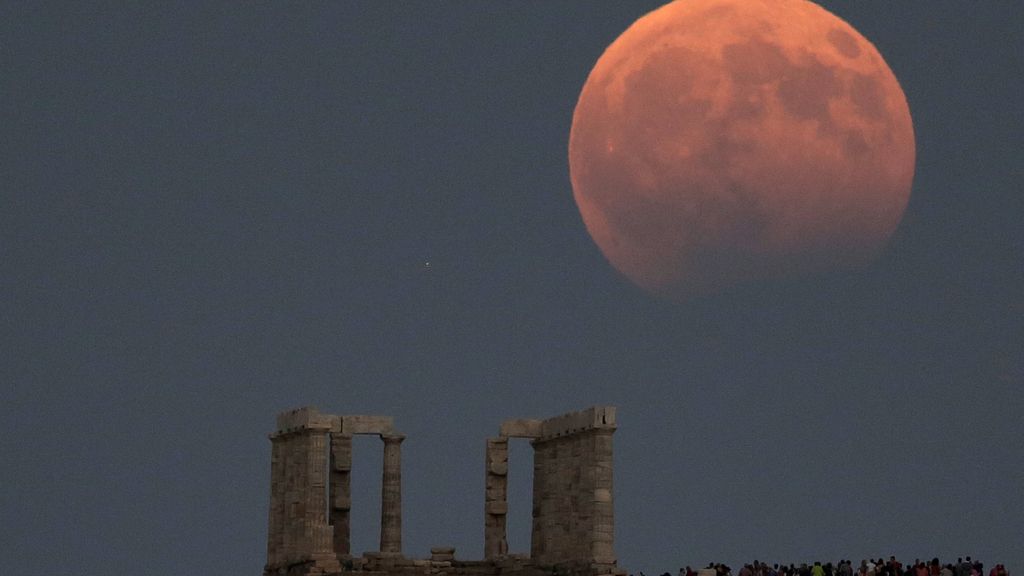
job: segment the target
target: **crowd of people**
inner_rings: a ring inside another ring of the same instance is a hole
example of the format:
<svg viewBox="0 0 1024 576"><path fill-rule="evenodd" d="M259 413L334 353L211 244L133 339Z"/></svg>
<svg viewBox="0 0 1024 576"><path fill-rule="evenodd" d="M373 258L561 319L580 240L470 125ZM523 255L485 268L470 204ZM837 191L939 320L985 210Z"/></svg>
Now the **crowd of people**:
<svg viewBox="0 0 1024 576"><path fill-rule="evenodd" d="M904 564L891 555L888 561L881 558L861 560L859 566L854 566L851 560L841 559L837 564L816 562L812 564L767 564L756 560L751 564L745 564L735 576L1010 576L1009 571L1002 563L994 564L986 574L984 565L981 561L973 560L970 556L958 558L956 562L942 563L937 557L925 562L917 558L913 563ZM719 563L710 563L707 567L696 570L688 566L679 570L679 576L734 576L731 568L727 565ZM672 576L667 572L661 576ZM641 571L640 576L645 576Z"/></svg>

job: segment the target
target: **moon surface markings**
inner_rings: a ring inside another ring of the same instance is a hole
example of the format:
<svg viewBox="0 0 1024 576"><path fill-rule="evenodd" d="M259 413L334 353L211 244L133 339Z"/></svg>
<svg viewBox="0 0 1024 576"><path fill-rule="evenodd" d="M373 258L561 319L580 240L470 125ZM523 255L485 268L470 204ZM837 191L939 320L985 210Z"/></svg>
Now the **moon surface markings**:
<svg viewBox="0 0 1024 576"><path fill-rule="evenodd" d="M827 40L834 46L839 53L848 58L856 58L860 55L861 51L857 41L854 37L844 30L837 27L831 29L826 36Z"/></svg>
<svg viewBox="0 0 1024 576"><path fill-rule="evenodd" d="M873 47L846 24L810 3L783 0L777 3L696 0L671 4L644 17L608 48L593 70L578 103L570 139L570 172L575 196L587 228L610 262L638 285L676 300L736 283L859 263L876 252L894 228L906 202L913 170L913 135L902 91Z"/></svg>

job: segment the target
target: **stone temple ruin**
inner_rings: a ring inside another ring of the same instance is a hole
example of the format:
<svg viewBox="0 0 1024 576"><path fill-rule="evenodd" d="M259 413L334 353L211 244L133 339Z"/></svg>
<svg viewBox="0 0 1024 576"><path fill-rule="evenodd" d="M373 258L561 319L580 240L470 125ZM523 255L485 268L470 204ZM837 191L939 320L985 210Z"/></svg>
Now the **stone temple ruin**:
<svg viewBox="0 0 1024 576"><path fill-rule="evenodd" d="M411 559L402 554L401 443L405 436L396 432L391 416L329 416L309 407L283 412L277 418L277 430L272 434L271 483L267 555L264 576L324 575L358 571L361 576L552 576L591 576L626 573L617 567L613 549L612 436L616 429L614 407L600 406L544 420L518 419L502 422L498 436L485 440L484 559L471 561L456 560L454 547L432 548L430 559ZM352 437L358 434L378 435L384 446L379 551L353 556L350 544ZM531 550L529 555L509 555L506 541L508 448L509 438L528 438L534 450Z"/></svg>

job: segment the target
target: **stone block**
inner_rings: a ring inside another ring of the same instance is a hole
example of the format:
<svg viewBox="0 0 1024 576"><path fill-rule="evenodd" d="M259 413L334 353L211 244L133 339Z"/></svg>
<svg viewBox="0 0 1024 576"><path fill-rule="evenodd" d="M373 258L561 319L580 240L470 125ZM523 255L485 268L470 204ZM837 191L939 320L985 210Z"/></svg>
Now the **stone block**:
<svg viewBox="0 0 1024 576"><path fill-rule="evenodd" d="M345 434L368 434L389 435L394 434L393 418L389 416L351 415L344 415L340 417L341 421L341 431Z"/></svg>
<svg viewBox="0 0 1024 576"><path fill-rule="evenodd" d="M533 438L539 438L542 434L542 421L533 419L512 419L501 422L499 434L504 437Z"/></svg>
<svg viewBox="0 0 1024 576"><path fill-rule="evenodd" d="M440 546L436 547L429 548L432 555L439 554L449 554L454 555L455 551L455 547L445 546Z"/></svg>
<svg viewBox="0 0 1024 576"><path fill-rule="evenodd" d="M488 473L498 476L506 476L508 471L508 466L507 462L491 462L488 468Z"/></svg>

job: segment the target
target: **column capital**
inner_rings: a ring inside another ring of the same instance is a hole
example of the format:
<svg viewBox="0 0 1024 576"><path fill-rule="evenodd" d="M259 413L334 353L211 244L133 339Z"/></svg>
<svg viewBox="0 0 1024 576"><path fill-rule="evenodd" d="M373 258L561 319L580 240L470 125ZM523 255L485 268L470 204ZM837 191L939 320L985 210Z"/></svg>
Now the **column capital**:
<svg viewBox="0 0 1024 576"><path fill-rule="evenodd" d="M403 434L380 434L380 438L384 441L385 444L400 444L407 437Z"/></svg>

